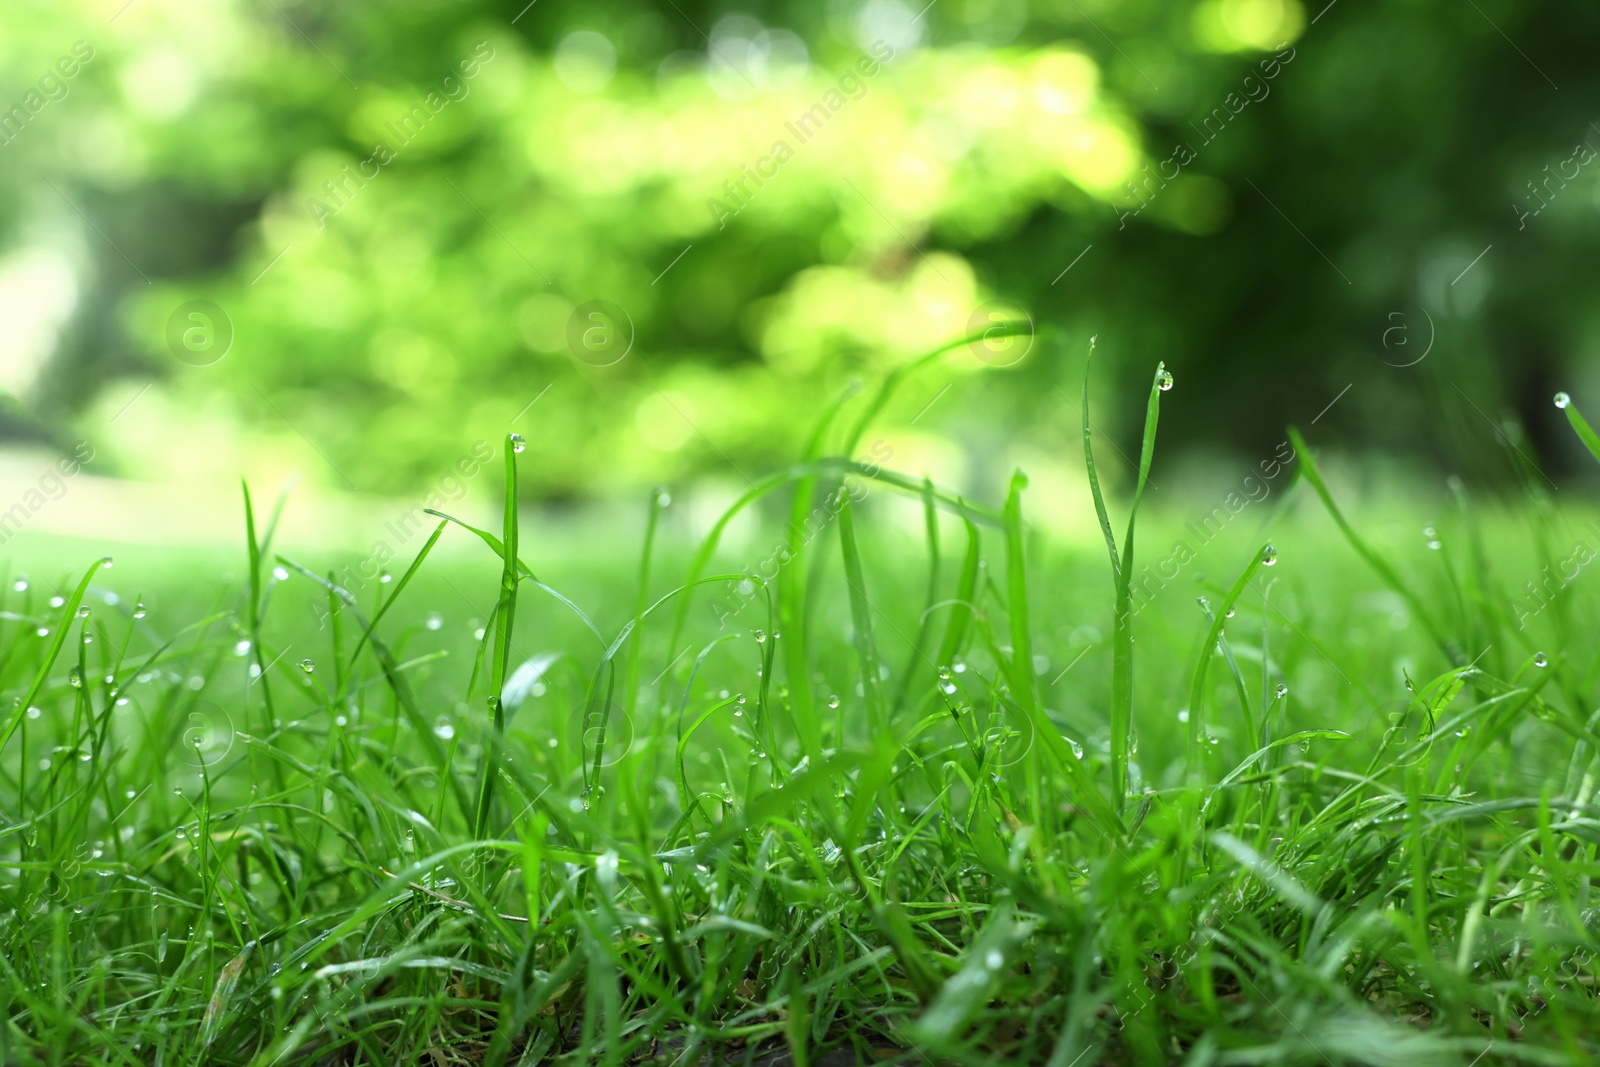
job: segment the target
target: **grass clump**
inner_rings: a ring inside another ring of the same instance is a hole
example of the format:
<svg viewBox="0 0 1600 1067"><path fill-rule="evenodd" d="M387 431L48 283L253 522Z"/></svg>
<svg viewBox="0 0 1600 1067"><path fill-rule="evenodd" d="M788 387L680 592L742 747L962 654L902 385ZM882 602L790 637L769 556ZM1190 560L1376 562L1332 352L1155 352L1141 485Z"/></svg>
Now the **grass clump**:
<svg viewBox="0 0 1600 1067"><path fill-rule="evenodd" d="M1021 473L995 508L851 457L908 368L869 399L832 458L825 444L849 396L824 415L802 462L754 484L691 555L680 584L663 583L655 555L665 496L652 495L639 565L612 565L592 604L569 599L523 559L516 500L519 439L505 441L505 511L498 534L445 516L400 578L359 595L274 547L275 513L262 525L246 493L247 575L184 626L117 595L98 561L56 598L20 579L5 584L0 719L0 1060L28 1064L757 1063L1434 1064L1587 1062L1596 1052L1597 659L1582 637L1597 605L1568 590L1530 627L1510 609L1479 518L1463 506L1434 571L1399 564L1340 510L1304 439L1293 437L1303 479L1327 507L1276 533L1300 539L1312 567L1255 542L1222 581L1195 577L1203 611L1133 612L1134 517L1151 469L1159 407L1171 378L1156 368L1124 540L1115 539L1082 416L1091 495L1112 564L1112 598L1084 560L1053 557L1026 521ZM443 632L419 611L444 536L472 536L499 577L469 575L494 606L476 632ZM724 569L720 539L737 512L771 502L788 517L775 574ZM920 511L920 557L881 522L889 495ZM1536 555L1558 532L1548 510L1530 509ZM279 605L309 595L327 606L314 617ZM1095 655L1056 674L1087 634Z"/></svg>

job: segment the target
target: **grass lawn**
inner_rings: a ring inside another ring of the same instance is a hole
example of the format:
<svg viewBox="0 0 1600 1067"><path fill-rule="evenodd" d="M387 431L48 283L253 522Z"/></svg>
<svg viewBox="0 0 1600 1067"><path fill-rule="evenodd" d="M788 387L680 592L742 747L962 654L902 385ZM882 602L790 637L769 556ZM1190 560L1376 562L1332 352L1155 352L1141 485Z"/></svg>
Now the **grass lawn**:
<svg viewBox="0 0 1600 1067"><path fill-rule="evenodd" d="M1100 509L1106 545L1092 551L1048 537L1020 476L981 504L861 461L864 418L750 491L757 532L737 547L687 538L675 505L656 495L634 526L569 552L564 571L526 551L533 535L513 506L492 532L439 520L378 578L275 547L273 502L256 500L233 558L79 555L71 577L5 578L0 629L0 1061L24 1064L395 1064L622 1063L1458 1064L1590 1062L1600 1049L1596 980L1597 745L1594 556L1600 535L1539 491L1502 510L1462 489L1430 516L1415 505L1355 511L1298 437L1272 497L1237 514L1166 507L1133 526L1134 496ZM1165 384L1150 389L1142 465L1148 469ZM506 488L537 456L505 441Z"/></svg>

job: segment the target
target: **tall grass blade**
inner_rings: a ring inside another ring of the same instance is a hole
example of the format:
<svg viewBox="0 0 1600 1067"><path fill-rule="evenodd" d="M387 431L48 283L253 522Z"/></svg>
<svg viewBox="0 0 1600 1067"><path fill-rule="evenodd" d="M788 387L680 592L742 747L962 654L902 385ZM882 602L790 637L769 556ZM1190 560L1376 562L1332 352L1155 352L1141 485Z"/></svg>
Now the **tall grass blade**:
<svg viewBox="0 0 1600 1067"><path fill-rule="evenodd" d="M495 611L496 642L492 658L489 702L492 732L485 745L473 831L474 839L484 840L487 835L505 728L504 687L511 655L511 646L520 572L518 554L519 525L516 442L508 433L503 445L505 468L503 529L502 533L503 563L499 596Z"/></svg>

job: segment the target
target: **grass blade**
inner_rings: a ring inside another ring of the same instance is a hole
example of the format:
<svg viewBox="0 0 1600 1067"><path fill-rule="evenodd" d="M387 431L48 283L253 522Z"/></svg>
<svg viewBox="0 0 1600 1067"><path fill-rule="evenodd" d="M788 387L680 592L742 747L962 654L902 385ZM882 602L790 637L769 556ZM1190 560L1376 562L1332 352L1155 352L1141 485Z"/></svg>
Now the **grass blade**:
<svg viewBox="0 0 1600 1067"><path fill-rule="evenodd" d="M518 557L519 518L516 455L521 438L508 434L504 443L505 471L502 553L503 564L499 597L495 612L496 641L491 664L491 686L489 698L492 733L485 746L473 831L474 838L481 841L486 837L502 748L505 723L503 696L506 675L510 659L520 568Z"/></svg>
<svg viewBox="0 0 1600 1067"><path fill-rule="evenodd" d="M848 589L856 651L861 672L869 727L876 737L887 725L887 713L883 700L876 645L873 636L872 609L866 591L864 572L855 537L851 506L847 494L838 515L841 547Z"/></svg>

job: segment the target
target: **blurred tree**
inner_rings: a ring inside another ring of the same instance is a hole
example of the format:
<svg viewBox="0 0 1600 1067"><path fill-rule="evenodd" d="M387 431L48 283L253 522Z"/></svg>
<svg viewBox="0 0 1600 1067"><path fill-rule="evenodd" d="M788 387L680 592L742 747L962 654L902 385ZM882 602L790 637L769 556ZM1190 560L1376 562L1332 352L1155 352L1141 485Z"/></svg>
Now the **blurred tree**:
<svg viewBox="0 0 1600 1067"><path fill-rule="evenodd" d="M6 387L21 400L0 431L61 436L117 430L107 460L151 477L234 465L233 436L300 456L328 485L389 492L429 484L476 440L519 429L535 455L529 491L564 497L711 469L732 478L788 456L838 387L964 329L990 300L1012 301L1055 334L1012 367L952 356L943 380L961 385L922 422L920 393L892 416L978 448L999 418L1012 436L1060 445L1089 333L1129 389L1164 358L1187 396L1163 413L1163 435L1270 454L1286 420L1317 425L1354 443L1489 469L1503 411L1521 411L1541 453L1569 447L1540 431L1554 387L1600 387L1600 325L1584 296L1595 284L1599 129L1585 112L1596 75L1585 51L1600 12L1545 2L1302 7L1294 0L1208 0L1182 6L1089 0L830 0L829 4L442 0L348 8L269 0L196 9L176 0L15 4L0 35L4 93L27 117L0 150L1 301L21 309L6 346ZM211 366L168 350L173 311L193 300L213 301L232 323L232 348ZM40 84L79 40L94 54L59 91Z"/></svg>

